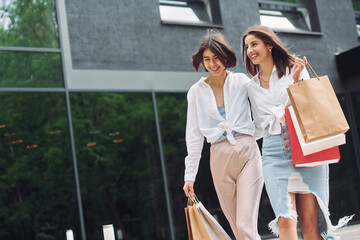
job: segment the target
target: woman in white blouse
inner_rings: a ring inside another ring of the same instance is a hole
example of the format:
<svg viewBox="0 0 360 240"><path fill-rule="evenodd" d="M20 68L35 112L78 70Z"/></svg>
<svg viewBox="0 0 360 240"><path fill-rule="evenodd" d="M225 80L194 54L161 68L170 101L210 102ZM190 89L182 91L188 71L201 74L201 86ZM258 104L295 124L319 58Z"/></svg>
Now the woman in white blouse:
<svg viewBox="0 0 360 240"><path fill-rule="evenodd" d="M254 137L255 128L252 121L250 108L248 100L247 88L250 80L245 74L232 72L225 70L236 66L236 55L221 33L213 30L204 37L198 50L192 57L194 70L198 71L201 64L208 73L208 77L203 77L190 88L187 95L188 103L186 134L186 142L188 154L185 160L185 183L183 189L186 196L194 194L194 184L198 168L204 141L204 136L211 145L210 152L210 166L214 184L222 211L228 220L236 239L247 240L260 240L257 228L257 221L259 204L263 185L260 151Z"/></svg>
<svg viewBox="0 0 360 240"><path fill-rule="evenodd" d="M310 77L304 66L306 62L306 57L302 60L297 58L290 54L281 41L270 28L263 26L256 26L247 30L242 39L242 58L247 71L252 78L248 88L248 92L256 128L256 139L263 138L262 155L262 164L266 190L276 217L269 225L270 230L275 234L280 236L280 240L291 240L298 239L297 228L297 219L299 219L301 231L305 240L321 240L321 234L328 239L333 239L333 230L346 224L349 218L344 218L338 226L332 226L329 216L328 208L329 182L329 170L327 165L315 167L293 167L287 127L284 115L285 108L291 105L286 88L291 84Z"/></svg>

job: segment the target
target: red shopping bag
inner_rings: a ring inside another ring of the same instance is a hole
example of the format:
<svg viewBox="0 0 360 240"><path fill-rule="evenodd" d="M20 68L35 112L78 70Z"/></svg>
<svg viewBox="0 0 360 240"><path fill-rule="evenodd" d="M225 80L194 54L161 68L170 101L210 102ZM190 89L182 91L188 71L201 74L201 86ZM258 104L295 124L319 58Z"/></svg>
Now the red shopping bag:
<svg viewBox="0 0 360 240"><path fill-rule="evenodd" d="M293 167L313 167L321 165L334 163L338 163L340 159L340 154L338 146L330 148L314 153L304 156L299 141L298 137L296 134L290 113L288 108L285 109L285 115L288 126L289 136L292 155Z"/></svg>

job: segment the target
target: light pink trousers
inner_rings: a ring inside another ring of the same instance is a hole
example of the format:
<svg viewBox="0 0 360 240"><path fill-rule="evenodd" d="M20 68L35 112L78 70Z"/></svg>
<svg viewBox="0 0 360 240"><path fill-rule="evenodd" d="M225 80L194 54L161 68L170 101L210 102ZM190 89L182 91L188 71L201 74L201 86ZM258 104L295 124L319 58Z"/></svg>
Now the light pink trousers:
<svg viewBox="0 0 360 240"><path fill-rule="evenodd" d="M237 140L235 145L230 144L227 140L212 144L210 150L210 166L214 184L220 204L222 210L228 221L237 240L261 240L257 229L259 205L264 181L263 181L260 151L254 137L247 135L242 135L234 138Z"/></svg>

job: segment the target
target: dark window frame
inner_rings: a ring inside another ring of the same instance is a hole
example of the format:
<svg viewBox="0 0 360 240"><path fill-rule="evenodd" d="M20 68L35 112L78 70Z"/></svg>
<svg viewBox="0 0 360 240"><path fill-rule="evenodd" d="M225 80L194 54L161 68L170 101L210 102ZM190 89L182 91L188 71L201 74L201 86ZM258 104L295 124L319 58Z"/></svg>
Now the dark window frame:
<svg viewBox="0 0 360 240"><path fill-rule="evenodd" d="M190 8L194 8L200 9L205 16L198 22L194 22L183 20L185 21L177 20L173 20L161 19L161 13L160 15L161 23L167 25L180 25L187 26L204 27L208 28L210 27L219 28L223 28L221 14L220 9L219 0L159 0L159 11L161 6L168 6L179 7L186 6ZM183 3L185 5L181 5L177 2L179 2Z"/></svg>
<svg viewBox="0 0 360 240"><path fill-rule="evenodd" d="M300 11L298 9L304 8L308 11L309 19L309 29L304 29L298 28L294 29L280 28L270 27L276 32L280 32L300 34L317 35L322 35L316 6L315 2L311 0L301 0L301 3L297 4L298 3L293 3L273 1L266 1L262 0L264 1L259 1L259 17L263 14L260 13L261 10L270 10L274 11L299 13Z"/></svg>

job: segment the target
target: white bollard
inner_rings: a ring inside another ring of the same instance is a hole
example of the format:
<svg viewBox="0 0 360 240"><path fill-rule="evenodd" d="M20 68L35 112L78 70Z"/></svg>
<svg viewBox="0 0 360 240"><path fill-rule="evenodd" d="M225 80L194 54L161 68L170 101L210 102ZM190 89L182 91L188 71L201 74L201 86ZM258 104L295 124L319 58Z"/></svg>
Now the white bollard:
<svg viewBox="0 0 360 240"><path fill-rule="evenodd" d="M70 228L69 230L66 230L66 240L74 240L74 237L73 232Z"/></svg>
<svg viewBox="0 0 360 240"><path fill-rule="evenodd" d="M108 224L110 225L103 225L103 230L104 240L115 240L115 236L114 231L113 224Z"/></svg>

